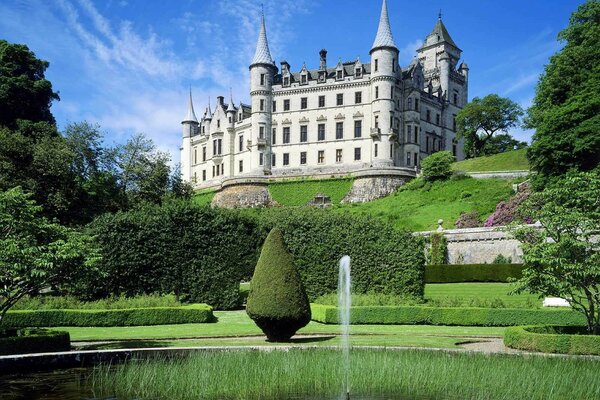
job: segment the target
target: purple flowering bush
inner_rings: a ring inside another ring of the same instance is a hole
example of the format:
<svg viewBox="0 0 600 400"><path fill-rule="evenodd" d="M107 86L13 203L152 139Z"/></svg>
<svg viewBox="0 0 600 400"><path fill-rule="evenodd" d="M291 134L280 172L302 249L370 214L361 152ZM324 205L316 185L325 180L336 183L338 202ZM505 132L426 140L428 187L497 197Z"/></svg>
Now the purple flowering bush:
<svg viewBox="0 0 600 400"><path fill-rule="evenodd" d="M485 227L504 226L516 221L529 224L534 222L531 217L522 215L519 212L519 208L524 201L527 200L531 193L531 191L527 188L510 198L507 202L503 201L498 203L495 210L487 219L484 224Z"/></svg>
<svg viewBox="0 0 600 400"><path fill-rule="evenodd" d="M481 225L480 219L480 215L478 211L474 210L469 212L462 212L458 218L455 223L456 228L460 229L480 227Z"/></svg>

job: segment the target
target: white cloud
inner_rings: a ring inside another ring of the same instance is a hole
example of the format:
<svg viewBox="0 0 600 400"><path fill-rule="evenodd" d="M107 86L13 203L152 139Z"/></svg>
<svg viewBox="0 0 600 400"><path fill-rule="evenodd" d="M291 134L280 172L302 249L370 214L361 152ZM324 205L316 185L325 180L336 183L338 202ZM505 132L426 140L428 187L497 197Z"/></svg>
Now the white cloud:
<svg viewBox="0 0 600 400"><path fill-rule="evenodd" d="M534 72L529 74L521 76L509 82L509 86L501 93L504 95L508 95L525 87L531 86L538 80L539 74L538 72Z"/></svg>
<svg viewBox="0 0 600 400"><path fill-rule="evenodd" d="M400 49L400 54L399 56L401 65L408 65L417 54L417 50L422 46L424 40L416 39L408 43Z"/></svg>

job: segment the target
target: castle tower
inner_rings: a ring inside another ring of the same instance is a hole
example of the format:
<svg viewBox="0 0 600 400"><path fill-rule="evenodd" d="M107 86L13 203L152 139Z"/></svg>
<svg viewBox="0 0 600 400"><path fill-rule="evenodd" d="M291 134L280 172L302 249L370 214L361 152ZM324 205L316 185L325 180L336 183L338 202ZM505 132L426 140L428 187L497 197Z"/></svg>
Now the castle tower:
<svg viewBox="0 0 600 400"><path fill-rule="evenodd" d="M185 181L190 181L191 179L192 160L191 147L191 137L198 133L198 128L199 124L194 111L191 89L190 88L188 110L186 115L182 121L183 141L181 151L181 166L187 166L187 168L182 168L182 179Z"/></svg>
<svg viewBox="0 0 600 400"><path fill-rule="evenodd" d="M251 118L252 122L252 149L251 172L258 174L267 175L271 173L271 133L272 111L272 88L274 76L277 71L269 50L265 27L264 14L261 18L261 26L255 54L250 67L250 90L252 114Z"/></svg>
<svg viewBox="0 0 600 400"><path fill-rule="evenodd" d="M383 1L378 30L370 53L371 59L371 77L372 123L371 136L373 140L372 153L373 167L393 166L393 142L394 134L392 129L395 108L393 96L394 89L399 71L398 62L399 51L394 41L390 27L386 0Z"/></svg>

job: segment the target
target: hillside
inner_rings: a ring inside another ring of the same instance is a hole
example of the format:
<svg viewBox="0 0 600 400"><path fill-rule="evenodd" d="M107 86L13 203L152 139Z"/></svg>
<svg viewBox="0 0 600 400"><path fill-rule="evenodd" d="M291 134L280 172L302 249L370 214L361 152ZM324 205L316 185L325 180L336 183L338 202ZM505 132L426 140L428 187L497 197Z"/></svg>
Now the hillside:
<svg viewBox="0 0 600 400"><path fill-rule="evenodd" d="M353 179L331 179L329 180L303 180L268 184L268 189L274 201L283 206L305 206L318 192L330 197L333 204L339 204L352 187Z"/></svg>
<svg viewBox="0 0 600 400"><path fill-rule="evenodd" d="M524 170L529 170L529 164L526 155L527 148L488 156L479 157L454 163L452 166L453 170L459 170L467 172L507 171Z"/></svg>

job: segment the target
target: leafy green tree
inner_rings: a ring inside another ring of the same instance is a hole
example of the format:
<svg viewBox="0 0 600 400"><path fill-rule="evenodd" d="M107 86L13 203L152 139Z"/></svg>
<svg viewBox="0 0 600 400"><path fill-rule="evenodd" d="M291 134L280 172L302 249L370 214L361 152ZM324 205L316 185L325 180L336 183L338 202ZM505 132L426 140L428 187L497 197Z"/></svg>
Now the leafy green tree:
<svg viewBox="0 0 600 400"><path fill-rule="evenodd" d="M98 259L98 253L90 237L49 221L39 215L41 208L18 187L7 191L0 192L0 324L7 311L26 295L37 294L40 290L54 286L60 286L79 279L84 275L96 273L95 265Z"/></svg>
<svg viewBox="0 0 600 400"><path fill-rule="evenodd" d="M518 282L518 292L529 291L546 296L554 296L567 299L573 308L586 316L588 331L593 334L600 335L600 249L598 242L600 231L600 173L596 172L568 173L554 185L541 192L533 193L523 208L524 215L531 215L541 222L541 230L529 228L516 228L515 235L522 243L525 265L522 278Z"/></svg>
<svg viewBox="0 0 600 400"><path fill-rule="evenodd" d="M310 305L299 273L293 263L293 258L284 244L283 235L280 229L274 227L266 238L251 282L246 309L247 313L266 335L269 341L280 342L287 342L298 330L310 323L311 315Z"/></svg>
<svg viewBox="0 0 600 400"><path fill-rule="evenodd" d="M497 134L499 135L492 136L485 144L481 152L481 155L491 155L525 148L528 146L527 142L517 140L508 134Z"/></svg>
<svg viewBox="0 0 600 400"><path fill-rule="evenodd" d="M450 151L439 151L432 154L425 158L421 161L421 172L424 179L428 181L443 180L449 178L452 174L451 165L455 160L455 158Z"/></svg>
<svg viewBox="0 0 600 400"><path fill-rule="evenodd" d="M507 98L501 97L495 94L490 94L482 98L476 97L461 110L456 116L457 134L457 139L464 138L465 144L465 152L468 157L477 157L481 155L487 143L495 134L503 132L507 133L509 129L518 126L523 113L522 109L518 104Z"/></svg>
<svg viewBox="0 0 600 400"><path fill-rule="evenodd" d="M36 122L48 122L54 125L55 121L50 111L51 102L59 99L58 94L53 91L51 82L45 79L45 70L49 67L49 62L38 59L25 45L12 44L4 40L0 40L0 105L0 125L15 129L17 121L21 119Z"/></svg>
<svg viewBox="0 0 600 400"><path fill-rule="evenodd" d="M600 161L600 67L600 8L600 1L590 0L583 4L571 16L569 26L559 33L558 39L564 42L564 47L557 53L551 57L538 83L533 104L528 111L526 126L536 130L528 154L531 166L543 180L562 175L572 168L584 171L589 171L599 167Z"/></svg>

